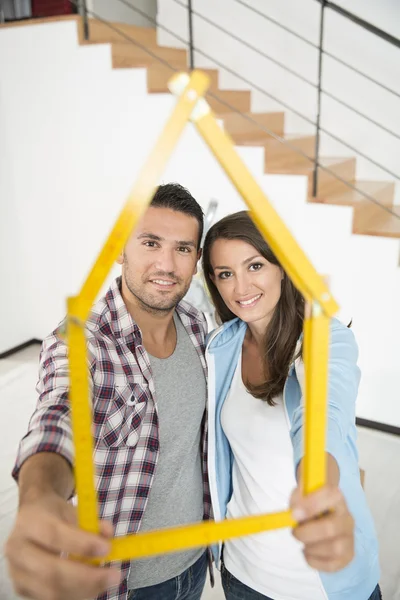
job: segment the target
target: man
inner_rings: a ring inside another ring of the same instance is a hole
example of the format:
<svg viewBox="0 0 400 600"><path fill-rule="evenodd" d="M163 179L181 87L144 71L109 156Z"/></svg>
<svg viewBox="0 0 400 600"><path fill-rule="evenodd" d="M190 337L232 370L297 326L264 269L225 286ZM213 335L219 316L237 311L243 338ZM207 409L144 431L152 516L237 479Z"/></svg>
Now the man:
<svg viewBox="0 0 400 600"><path fill-rule="evenodd" d="M87 324L87 338L93 398L96 473L101 518L112 520L116 536L209 519L210 507L205 466L206 462L206 367L204 358L205 318L183 300L196 270L203 228L202 209L188 191L178 185L168 184L159 187L147 212L127 244L118 262L122 265L122 278L113 283L106 296L97 303ZM101 598L126 598L127 590L143 588L142 598L176 598L175 578L179 577L182 598L199 599L205 582L207 558L204 548L137 561L122 563L121 572L84 566L58 558L61 552L89 555L105 555L109 549L107 541L76 530L74 509L66 501L73 493L73 450L67 401L68 371L66 346L55 330L44 342L40 364L39 403L31 422L28 435L22 440L14 473L20 485L20 509L16 527L9 545L10 570L18 592L28 597L45 600L47 589L55 584L61 598L89 598L111 587ZM113 534L108 522L103 523L103 536ZM20 551L25 545L24 558Z"/></svg>
<svg viewBox="0 0 400 600"><path fill-rule="evenodd" d="M129 240L119 260L123 276L114 282L105 297L96 304L87 323L86 332L93 401L94 453L102 535L93 535L77 529L75 510L67 501L73 494L73 449L68 402L68 366L66 345L56 331L44 341L40 362L39 401L27 434L21 443L13 475L19 482L20 500L18 517L6 548L12 580L18 593L33 600L83 600L100 594L101 600L200 600L206 576L207 551L203 548L136 561L121 563L120 569L92 566L66 559L67 553L85 557L106 556L110 548L108 538L146 530L185 524L210 518L210 500L207 476L207 456L206 367L204 357L205 320L204 316L182 300L190 285L199 256L204 221L201 208L187 190L176 184L159 186L148 210ZM350 561L353 538L352 525L336 514L302 525L296 529L296 536L306 544L307 560L323 551L335 570ZM326 510L326 491L319 497L317 492L304 500L298 493L293 496L292 507L302 512L302 519L315 517Z"/></svg>

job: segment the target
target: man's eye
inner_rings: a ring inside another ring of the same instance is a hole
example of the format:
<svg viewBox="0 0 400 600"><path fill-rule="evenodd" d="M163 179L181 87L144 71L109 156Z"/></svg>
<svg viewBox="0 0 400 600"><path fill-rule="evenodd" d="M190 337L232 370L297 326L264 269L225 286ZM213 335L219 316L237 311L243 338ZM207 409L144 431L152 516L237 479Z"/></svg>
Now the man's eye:
<svg viewBox="0 0 400 600"><path fill-rule="evenodd" d="M190 253L191 251L191 249L190 248L186 246L183 246L178 248L179 251L185 253Z"/></svg>
<svg viewBox="0 0 400 600"><path fill-rule="evenodd" d="M155 247L156 242L152 241L147 241L143 243L145 244L144 245L148 247Z"/></svg>

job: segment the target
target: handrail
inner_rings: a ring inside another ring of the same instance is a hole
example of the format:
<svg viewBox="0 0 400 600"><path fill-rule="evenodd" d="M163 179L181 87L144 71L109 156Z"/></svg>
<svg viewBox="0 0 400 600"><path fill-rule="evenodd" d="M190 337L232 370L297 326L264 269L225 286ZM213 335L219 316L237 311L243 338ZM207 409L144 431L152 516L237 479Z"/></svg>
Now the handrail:
<svg viewBox="0 0 400 600"><path fill-rule="evenodd" d="M235 71L214 57L193 45L193 50L212 61L216 65L233 75L257 91L277 102L282 106L315 127L317 123L297 110L255 83ZM328 130L323 127L319 127L319 131L330 137L344 146L357 154L392 177L400 181L400 176L356 148ZM183 43L187 45L189 42L165 26L161 24L155 19L146 15L143 11L132 5L126 0L118 0L139 14L144 15L159 28L165 31ZM178 1L180 0L173 0L178 4L187 8ZM69 0L74 3L77 0ZM192 14L197 14L194 10ZM220 26L213 24L218 28Z"/></svg>
<svg viewBox="0 0 400 600"><path fill-rule="evenodd" d="M217 24L207 17L197 11L190 9L190 15L189 24L192 20L192 15L196 16L241 44L280 67L305 83L318 90L318 97L320 103L320 93L322 93L348 109L369 121L390 135L400 140L400 135L392 131L380 123L354 107L342 100L337 96L326 90L321 87L321 54L329 55L322 47L319 52L319 76L318 85L279 61L223 27ZM178 5L185 9L188 7L179 0L172 0ZM193 37L189 32L190 47L193 51ZM383 87L380 83L373 80L378 86ZM314 47L319 50L319 45ZM238 1L243 4L240 0L234 0Z"/></svg>
<svg viewBox="0 0 400 600"><path fill-rule="evenodd" d="M315 44L303 36L291 29L283 25L268 15L248 4L242 0L232 0L245 7L250 11L256 14L262 18L272 23L283 30L292 35L311 47L318 50L319 48L317 44ZM355 67L341 59L335 55L323 49L323 54L339 63L383 89L399 98L400 98L400 94L396 91L377 80L364 73ZM316 0L320 2L321 0Z"/></svg>
<svg viewBox="0 0 400 600"><path fill-rule="evenodd" d="M368 21L363 19L357 15L332 2L328 0L315 0L320 4L325 4L326 8L328 8L348 19L377 36L391 44L399 48L400 48L400 39L377 27Z"/></svg>
<svg viewBox="0 0 400 600"><path fill-rule="evenodd" d="M382 204L369 194L359 189L350 182L337 175L335 172L321 164L316 160L308 155L280 136L259 123L254 119L248 115L242 113L236 108L216 94L209 91L206 95L213 98L249 122L255 125L261 130L265 131L268 136L272 137L284 145L302 156L317 168L321 169L340 181L350 189L357 192L363 197L379 207L384 211L400 220L400 215L389 207ZM178 69L165 60L161 58L149 49L108 21L102 18L91 10L88 10L88 14L121 35L121 37L136 45L160 62L169 68L172 72L176 72ZM188 43L166 27L161 25L154 19L145 14L145 16L151 21L181 41ZM146 14L129 4L126 0L118 0L127 5L131 6L131 8L139 13ZM78 0L68 0L75 5ZM193 48L198 52L200 50Z"/></svg>

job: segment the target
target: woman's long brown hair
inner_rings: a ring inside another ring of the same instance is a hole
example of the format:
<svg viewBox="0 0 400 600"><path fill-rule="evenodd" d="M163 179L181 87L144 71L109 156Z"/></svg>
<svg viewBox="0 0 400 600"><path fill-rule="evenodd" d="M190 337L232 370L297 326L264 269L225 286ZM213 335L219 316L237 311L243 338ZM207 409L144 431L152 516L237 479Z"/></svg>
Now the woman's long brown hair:
<svg viewBox="0 0 400 600"><path fill-rule="evenodd" d="M284 276L282 282L281 295L270 322L265 332L264 351L263 357L265 381L259 385L245 384L252 395L266 401L269 405L274 405L274 398L282 393L291 362L293 361L297 342L302 332L304 315L304 299L283 270ZM271 263L280 267L277 259L251 219L247 211L242 211L225 217L212 226L208 232L204 243L202 264L205 280L218 315L223 323L236 317L225 304L211 278L213 271L210 259L211 249L216 240L220 239L244 241L254 247L261 256Z"/></svg>

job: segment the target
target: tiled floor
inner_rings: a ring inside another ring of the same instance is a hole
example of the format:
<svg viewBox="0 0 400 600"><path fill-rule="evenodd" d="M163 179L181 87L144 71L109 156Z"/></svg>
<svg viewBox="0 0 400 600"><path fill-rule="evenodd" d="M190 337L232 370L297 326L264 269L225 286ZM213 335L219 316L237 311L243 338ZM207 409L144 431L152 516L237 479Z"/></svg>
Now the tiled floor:
<svg viewBox="0 0 400 600"><path fill-rule="evenodd" d="M359 429L360 464L366 471L365 488L370 507L373 513L380 542L382 577L381 583L385 600L400 600L400 437L393 436L365 429ZM0 600L16 600L6 573L6 568L2 552L2 547L10 529L16 512L17 500L16 487L9 477L19 440L26 430L29 417L34 407L35 401L34 388L37 376L38 346L33 346L7 359L0 360L0 423L5 424L0 441ZM216 586L212 591L208 584L204 592L203 600L222 600L224 596L218 580Z"/></svg>

